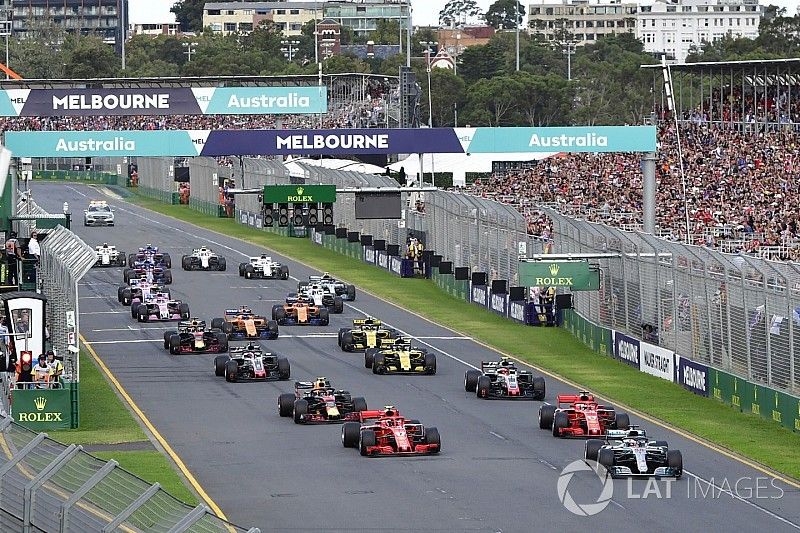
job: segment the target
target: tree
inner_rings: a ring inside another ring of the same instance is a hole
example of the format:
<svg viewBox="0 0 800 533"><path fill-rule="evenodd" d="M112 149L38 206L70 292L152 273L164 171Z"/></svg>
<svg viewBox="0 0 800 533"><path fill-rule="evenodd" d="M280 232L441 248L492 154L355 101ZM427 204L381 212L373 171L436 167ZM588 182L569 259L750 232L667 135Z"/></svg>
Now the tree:
<svg viewBox="0 0 800 533"><path fill-rule="evenodd" d="M459 65L458 72L464 79L468 86L482 78L490 78L503 72L504 66L504 50L502 45L499 41L493 40L489 44L468 47L459 54Z"/></svg>
<svg viewBox="0 0 800 533"><path fill-rule="evenodd" d="M323 68L323 72L327 74L350 73L368 73L371 71L369 64L353 56L345 55L334 55L324 60Z"/></svg>
<svg viewBox="0 0 800 533"><path fill-rule="evenodd" d="M454 126L455 122L455 107L462 109L466 100L465 85L464 81L450 70L442 68L433 68L431 74L431 104L434 127ZM423 115L427 115L428 110L427 103L427 89L424 93L425 109ZM427 85L427 76L424 81Z"/></svg>
<svg viewBox="0 0 800 533"><path fill-rule="evenodd" d="M568 124L572 101L572 89L566 79L552 74L544 76L530 74L526 72L517 72L513 76L519 85L520 91L517 97L517 107L527 126L538 127Z"/></svg>
<svg viewBox="0 0 800 533"><path fill-rule="evenodd" d="M67 59L65 69L69 77L85 79L92 78L110 78L116 76L120 67L120 59L115 53L113 48L105 43L99 37L91 36L80 37L76 35L69 38L65 43L65 50Z"/></svg>
<svg viewBox="0 0 800 533"><path fill-rule="evenodd" d="M24 78L44 79L59 78L65 77L66 55L63 48L63 44L67 38L65 30L50 20L41 17L29 19L29 28L25 38L18 40L14 39L9 41L10 63L13 69Z"/></svg>
<svg viewBox="0 0 800 533"><path fill-rule="evenodd" d="M440 26L448 26L452 28L463 26L474 19L482 15L482 11L475 0L449 0L444 7L439 13L439 22Z"/></svg>
<svg viewBox="0 0 800 533"><path fill-rule="evenodd" d="M496 0L489 8L485 15L486 22L497 30L506 29L514 29L524 21L525 9L521 3L516 0Z"/></svg>
<svg viewBox="0 0 800 533"><path fill-rule="evenodd" d="M376 28L369 36L368 40L372 41L376 44L398 44L400 37L400 25L397 20L379 19L376 24Z"/></svg>
<svg viewBox="0 0 800 533"><path fill-rule="evenodd" d="M202 32L203 28L203 10L206 0L178 0L172 5L171 12L175 14L177 22L181 24L181 30L185 32ZM234 0L216 0L220 2L229 2Z"/></svg>
<svg viewBox="0 0 800 533"><path fill-rule="evenodd" d="M518 103L521 86L518 80L512 76L499 76L489 79L481 79L468 88L467 95L469 107L467 116L470 122L495 127L514 123L513 111Z"/></svg>

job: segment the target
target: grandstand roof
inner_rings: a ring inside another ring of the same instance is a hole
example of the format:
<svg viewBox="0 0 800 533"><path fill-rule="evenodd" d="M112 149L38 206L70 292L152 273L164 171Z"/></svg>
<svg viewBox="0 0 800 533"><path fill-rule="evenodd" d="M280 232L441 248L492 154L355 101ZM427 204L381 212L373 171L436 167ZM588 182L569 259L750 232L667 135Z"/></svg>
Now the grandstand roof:
<svg viewBox="0 0 800 533"><path fill-rule="evenodd" d="M680 63L670 64L670 69L674 72L699 73L714 70L725 70L735 72L755 72L762 73L766 70L771 74L779 70L784 71L791 68L800 71L800 58L786 58L784 59L754 60L712 62ZM655 69L662 69L661 64L647 64L640 67L642 68Z"/></svg>

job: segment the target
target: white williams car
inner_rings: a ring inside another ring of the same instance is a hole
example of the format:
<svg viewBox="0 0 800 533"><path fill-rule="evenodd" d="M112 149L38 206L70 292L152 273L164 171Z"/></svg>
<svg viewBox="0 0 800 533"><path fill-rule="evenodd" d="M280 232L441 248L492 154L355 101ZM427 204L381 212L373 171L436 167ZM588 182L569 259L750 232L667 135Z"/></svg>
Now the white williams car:
<svg viewBox="0 0 800 533"><path fill-rule="evenodd" d="M211 270L226 271L226 262L225 258L220 256L204 245L203 247L194 249L191 255L184 255L182 258L182 268L185 270Z"/></svg>
<svg viewBox="0 0 800 533"><path fill-rule="evenodd" d="M124 253L117 250L115 246L105 243L94 248L97 255L97 260L94 266L99 267L122 267L126 266L126 257Z"/></svg>
<svg viewBox="0 0 800 533"><path fill-rule="evenodd" d="M91 200L89 206L84 212L84 226L114 226L115 222L115 216L113 211L108 205L106 201L100 200Z"/></svg>
<svg viewBox="0 0 800 533"><path fill-rule="evenodd" d="M239 275L249 279L257 278L264 279L279 279L286 280L289 276L289 271L288 266L275 261L269 256L263 254L257 257L251 257L249 262L239 264Z"/></svg>

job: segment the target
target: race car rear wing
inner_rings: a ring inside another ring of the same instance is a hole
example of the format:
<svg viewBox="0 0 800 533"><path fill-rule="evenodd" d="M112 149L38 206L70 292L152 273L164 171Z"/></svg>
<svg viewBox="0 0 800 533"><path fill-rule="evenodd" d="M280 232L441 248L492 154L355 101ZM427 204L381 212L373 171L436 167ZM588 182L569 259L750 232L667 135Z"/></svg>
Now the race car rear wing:
<svg viewBox="0 0 800 533"><path fill-rule="evenodd" d="M597 403L593 395L587 392L581 392L580 394L568 395L557 395L557 404L563 404L586 403Z"/></svg>
<svg viewBox="0 0 800 533"><path fill-rule="evenodd" d="M382 326L382 321L375 319L353 319L353 327L359 326L363 326L367 325L374 326Z"/></svg>
<svg viewBox="0 0 800 533"><path fill-rule="evenodd" d="M264 355L264 353L259 346L250 346L244 345L246 346L234 346L229 349L229 355L250 353L261 355Z"/></svg>
<svg viewBox="0 0 800 533"><path fill-rule="evenodd" d="M234 309L227 309L224 311L224 315L229 316L233 316L252 317L256 315L250 310Z"/></svg>

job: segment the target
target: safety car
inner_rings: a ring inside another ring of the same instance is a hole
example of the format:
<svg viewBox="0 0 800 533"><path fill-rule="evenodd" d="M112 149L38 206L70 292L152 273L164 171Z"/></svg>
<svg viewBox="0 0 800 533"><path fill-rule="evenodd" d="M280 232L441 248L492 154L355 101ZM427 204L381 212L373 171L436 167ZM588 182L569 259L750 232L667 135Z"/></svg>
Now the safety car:
<svg viewBox="0 0 800 533"><path fill-rule="evenodd" d="M84 226L114 226L115 220L115 216L113 211L104 200L91 200L88 207L84 211Z"/></svg>
<svg viewBox="0 0 800 533"><path fill-rule="evenodd" d="M545 396L546 387L544 378L533 376L532 372L519 370L511 359L503 357L500 361L488 362L481 362L481 370L470 369L465 372L465 391L470 392L475 392L479 398L488 399L533 400L542 400Z"/></svg>
<svg viewBox="0 0 800 533"><path fill-rule="evenodd" d="M272 260L270 256L263 254L256 257L251 257L248 262L239 263L239 276L249 279L279 279L286 280L289 276L289 270L288 266Z"/></svg>
<svg viewBox="0 0 800 533"><path fill-rule="evenodd" d="M104 243L95 247L95 252L97 256L97 259L94 265L96 267L122 267L126 266L126 261L124 252L118 251L114 245L109 245L108 243Z"/></svg>
<svg viewBox="0 0 800 533"><path fill-rule="evenodd" d="M299 381L295 383L295 392L281 394L278 398L278 410L281 417L293 417L296 424L314 424L341 423L347 421L359 421L358 413L367 410L366 400L362 397L352 397L349 391L335 389L326 377L318 377L312 382Z"/></svg>
<svg viewBox="0 0 800 533"><path fill-rule="evenodd" d="M678 450L670 449L666 441L651 440L647 436L645 431L638 426L632 425L626 430L609 430L604 440L598 439L590 439L585 442L584 457L587 461L596 461L606 469L610 476L614 478L625 477L672 477L680 479L683 473L682 453Z"/></svg>
<svg viewBox="0 0 800 533"><path fill-rule="evenodd" d="M394 406L386 406L383 410L363 411L359 412L360 422L346 422L342 428L341 437L343 446L347 448L358 448L362 456L401 456L438 454L441 450L441 440L437 428L424 426L417 420L410 420L403 417Z"/></svg>
<svg viewBox="0 0 800 533"><path fill-rule="evenodd" d="M338 343L341 349L347 352L362 351L371 348L379 348L393 344L399 333L393 328L386 327L381 321L370 317L363 319L354 319L352 328L340 328L338 335Z"/></svg>
<svg viewBox="0 0 800 533"><path fill-rule="evenodd" d="M261 381L284 380L290 379L291 371L288 359L271 352L266 352L258 345L249 342L247 345L231 347L228 354L216 356L214 362L215 376L224 376L226 381L230 382L245 381Z"/></svg>
<svg viewBox="0 0 800 533"><path fill-rule="evenodd" d="M193 250L191 254L182 256L182 268L187 271L198 270L207 270L226 271L226 259L220 256L209 248L204 246Z"/></svg>
<svg viewBox="0 0 800 533"><path fill-rule="evenodd" d="M574 395L558 395L556 405L542 405L539 409L539 428L551 430L554 437L571 438L604 437L611 429L626 429L630 426L629 416L624 413L616 413L612 407L599 404L591 393L584 391Z"/></svg>
<svg viewBox="0 0 800 533"><path fill-rule="evenodd" d="M176 330L169 330L164 333L164 348L169 350L170 354L195 353L223 353L228 351L228 336L221 331L207 328L206 321L197 318L180 321Z"/></svg>
<svg viewBox="0 0 800 533"><path fill-rule="evenodd" d="M371 368L374 374L423 374L432 375L436 373L436 358L435 354L419 347L412 347L409 340L403 337L397 337L391 345L368 349L365 352L365 368Z"/></svg>
<svg viewBox="0 0 800 533"><path fill-rule="evenodd" d="M230 340L255 339L274 339L278 338L279 332L278 323L274 320L269 320L264 316L255 314L248 306L240 306L239 308L227 309L224 312L224 316L220 318L214 318L211 323L212 329L218 329L227 335Z"/></svg>

